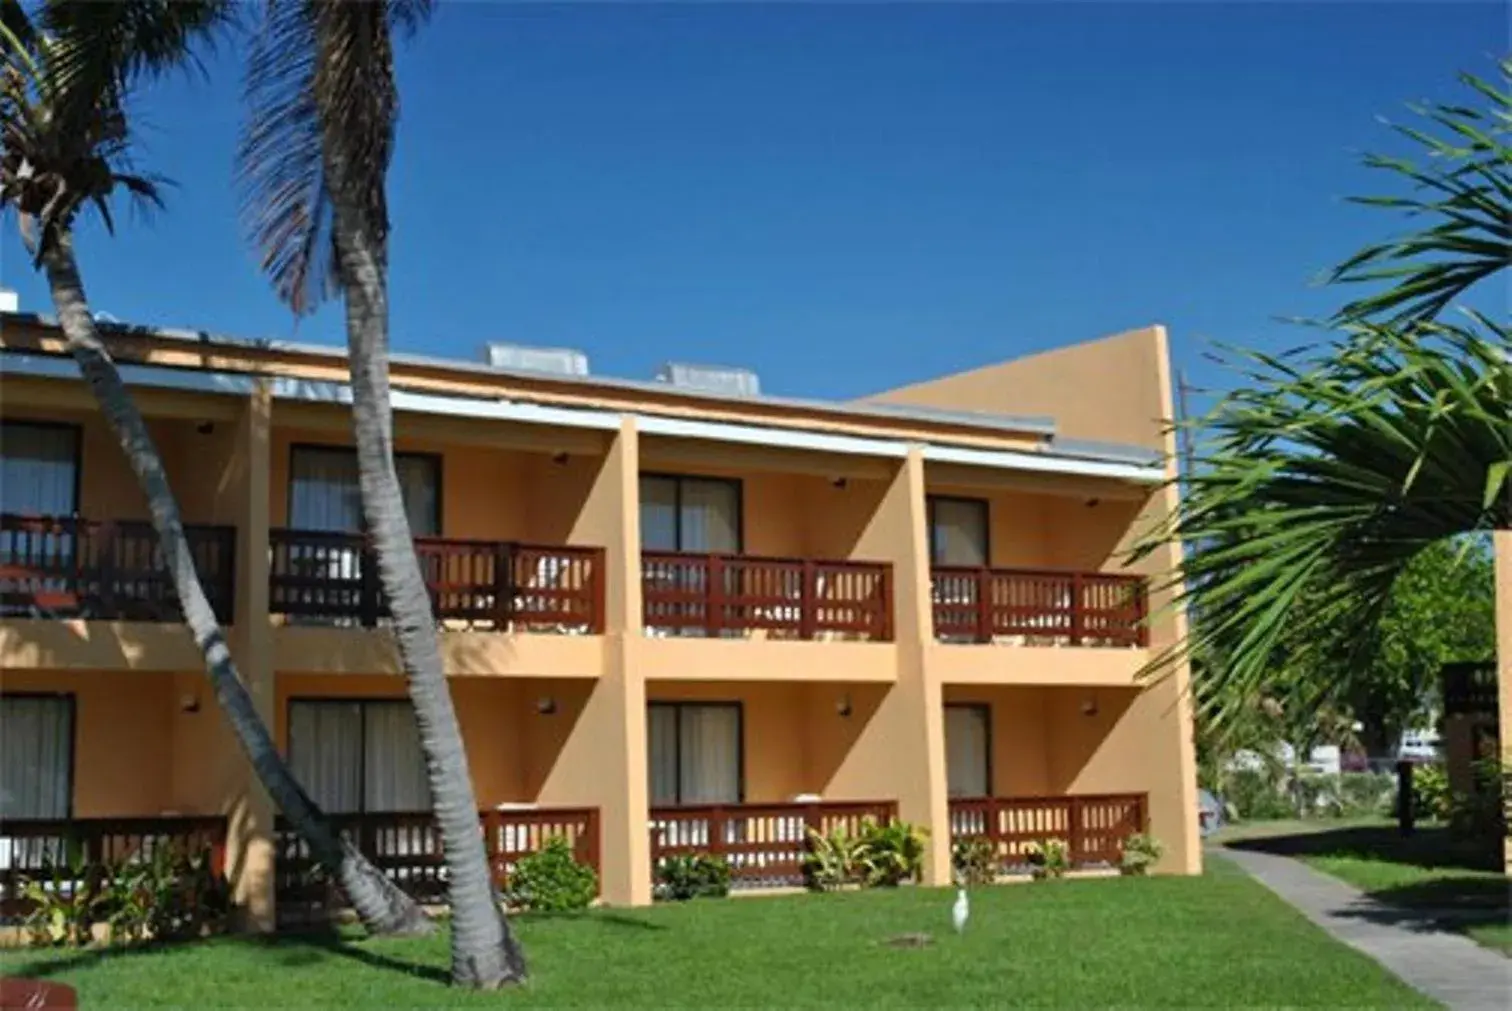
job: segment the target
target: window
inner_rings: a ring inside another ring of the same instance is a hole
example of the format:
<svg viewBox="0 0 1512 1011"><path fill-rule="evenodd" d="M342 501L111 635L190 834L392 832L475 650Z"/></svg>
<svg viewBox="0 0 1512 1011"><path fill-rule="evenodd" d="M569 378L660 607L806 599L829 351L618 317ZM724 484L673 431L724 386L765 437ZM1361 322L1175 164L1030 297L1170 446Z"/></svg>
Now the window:
<svg viewBox="0 0 1512 1011"><path fill-rule="evenodd" d="M642 547L647 550L699 553L738 553L741 549L741 484L736 480L673 476L642 475L640 479L640 511Z"/></svg>
<svg viewBox="0 0 1512 1011"><path fill-rule="evenodd" d="M931 496L927 502L931 563L940 566L984 567L990 565L989 536L989 512L987 500Z"/></svg>
<svg viewBox="0 0 1512 1011"><path fill-rule="evenodd" d="M739 703L649 703L648 708L648 760L650 803L655 806L739 803L742 797L741 755L742 713Z"/></svg>
<svg viewBox="0 0 1512 1011"><path fill-rule="evenodd" d="M62 819L70 816L72 795L74 700L70 695L36 695L0 694L0 821L11 819Z"/></svg>
<svg viewBox="0 0 1512 1011"><path fill-rule="evenodd" d="M291 700L289 707L289 764L295 776L316 803L330 813L430 811L431 805L427 775L411 704L404 700Z"/></svg>
<svg viewBox="0 0 1512 1011"><path fill-rule="evenodd" d="M945 729L947 756L947 790L950 797L985 797L991 795L991 757L990 706L977 704L954 704L945 706Z"/></svg>
<svg viewBox="0 0 1512 1011"><path fill-rule="evenodd" d="M358 533L364 526L356 451L350 448L336 447L295 446L291 455L288 523L296 529ZM434 536L440 533L440 460L437 456L418 454L395 454L395 463L406 513L413 535Z"/></svg>

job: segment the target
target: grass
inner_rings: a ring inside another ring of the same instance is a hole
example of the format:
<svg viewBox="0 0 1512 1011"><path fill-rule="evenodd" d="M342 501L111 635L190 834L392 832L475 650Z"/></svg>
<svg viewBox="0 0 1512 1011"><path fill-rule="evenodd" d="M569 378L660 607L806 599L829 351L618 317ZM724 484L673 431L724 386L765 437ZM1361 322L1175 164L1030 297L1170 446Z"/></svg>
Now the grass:
<svg viewBox="0 0 1512 1011"><path fill-rule="evenodd" d="M1453 836L1445 827L1420 827L1410 836L1401 835L1394 824L1377 820L1367 823L1288 822L1258 823L1220 838L1225 844L1293 856L1358 888L1391 907L1400 922L1419 927L1433 927L1459 932L1487 947L1512 956L1512 888L1491 848Z"/></svg>
<svg viewBox="0 0 1512 1011"><path fill-rule="evenodd" d="M267 942L225 938L177 948L118 952L19 951L0 954L0 973L55 979L78 987L83 1007L408 1007L473 1005L618 1006L1106 1006L1433 1007L1362 955L1336 943L1226 861L1216 860L1203 878L1106 879L983 888L973 892L969 928L959 937L949 929L950 891L916 888L830 895L700 901L641 910L604 910L566 917L523 917L516 921L531 964L533 981L525 988L500 994L462 993L443 986L448 955L445 939L345 941L331 937L282 937ZM891 947L887 939L921 930L933 934L934 944L914 949Z"/></svg>

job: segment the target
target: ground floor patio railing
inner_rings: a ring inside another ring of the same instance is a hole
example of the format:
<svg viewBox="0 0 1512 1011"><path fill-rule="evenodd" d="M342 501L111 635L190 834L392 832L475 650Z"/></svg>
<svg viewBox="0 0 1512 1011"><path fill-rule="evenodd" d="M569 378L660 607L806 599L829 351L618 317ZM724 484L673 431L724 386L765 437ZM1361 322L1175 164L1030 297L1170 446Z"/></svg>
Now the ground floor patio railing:
<svg viewBox="0 0 1512 1011"><path fill-rule="evenodd" d="M653 866L660 867L669 857L705 853L729 861L733 888L803 886L803 861L809 849L810 830L824 835L841 828L854 835L868 819L887 824L898 816L895 801L840 801L657 807L650 810L651 853Z"/></svg>
<svg viewBox="0 0 1512 1011"><path fill-rule="evenodd" d="M1147 831L1147 794L1108 794L1035 797L952 798L948 804L952 842L982 838L993 844L1000 872L1011 873L1029 869L1028 849L1054 839L1066 844L1073 867L1116 866L1121 858L1123 843L1130 835Z"/></svg>

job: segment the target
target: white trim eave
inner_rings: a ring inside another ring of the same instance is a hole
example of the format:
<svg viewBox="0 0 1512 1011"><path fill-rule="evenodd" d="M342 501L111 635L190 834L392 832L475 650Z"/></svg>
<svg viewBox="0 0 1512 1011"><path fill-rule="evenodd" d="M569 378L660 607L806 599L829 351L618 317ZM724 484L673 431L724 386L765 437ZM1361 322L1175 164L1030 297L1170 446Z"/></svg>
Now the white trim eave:
<svg viewBox="0 0 1512 1011"><path fill-rule="evenodd" d="M1092 477L1158 485L1167 478L1162 466L1104 462L1006 450L990 450L962 447L927 445L922 449L925 462L946 463L997 469Z"/></svg>
<svg viewBox="0 0 1512 1011"><path fill-rule="evenodd" d="M795 429L698 420L639 413L634 415L639 432L662 436L900 460L908 454L910 442ZM391 396L394 411L508 421L602 431L618 431L625 415L619 412L558 407L524 402L434 395L394 389ZM949 463L1003 470L1092 477L1148 484L1165 481L1164 467L1082 459L1039 453L924 444L921 451L926 462ZM126 384L225 395L249 396L263 379L254 375L124 364L118 368ZM268 381L274 399L319 403L351 404L351 388L345 383L272 376ZM0 355L0 376L19 375L66 379L80 379L78 367L71 358L8 352Z"/></svg>

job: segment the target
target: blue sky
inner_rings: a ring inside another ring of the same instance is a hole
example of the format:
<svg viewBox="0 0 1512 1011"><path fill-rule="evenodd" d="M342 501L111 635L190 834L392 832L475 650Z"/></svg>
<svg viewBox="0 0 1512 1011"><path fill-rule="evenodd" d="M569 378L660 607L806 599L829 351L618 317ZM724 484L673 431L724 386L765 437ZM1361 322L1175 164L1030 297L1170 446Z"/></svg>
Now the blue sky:
<svg viewBox="0 0 1512 1011"><path fill-rule="evenodd" d="M1356 160L1361 149L1394 149L1380 115L1404 119L1408 100L1457 97L1459 69L1490 75L1509 42L1501 4L1222 3L1122 4L532 6L442 1L432 25L404 48L399 67L404 107L391 179L393 336L396 349L472 358L486 339L583 348L597 373L648 378L664 359L749 365L774 394L850 397L1159 320L1171 328L1178 362L1198 384L1223 382L1201 355L1211 341L1286 347L1307 336L1275 317L1327 313L1342 295L1311 286L1320 270L1401 225L1391 214L1344 205L1343 196L1377 188ZM124 320L335 344L344 339L336 306L296 323L272 296L238 230L231 169L240 113L240 53L227 49L209 64L210 80L155 84L140 100L143 166L175 180L166 214L126 222L114 240L86 227L80 251L93 304ZM24 309L51 311L7 220L1 253L4 285L20 290Z"/></svg>

